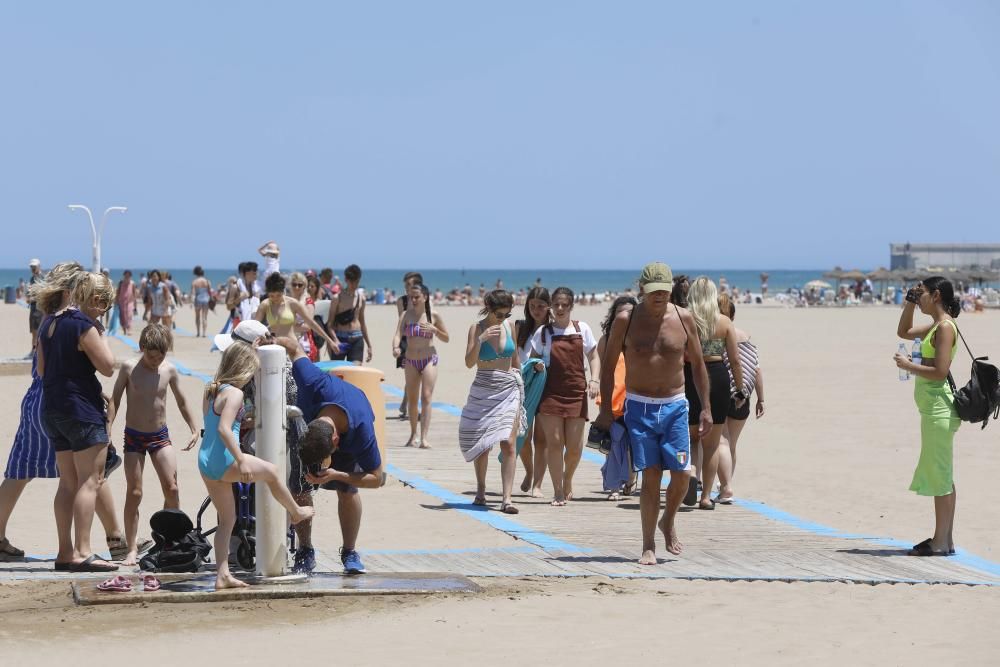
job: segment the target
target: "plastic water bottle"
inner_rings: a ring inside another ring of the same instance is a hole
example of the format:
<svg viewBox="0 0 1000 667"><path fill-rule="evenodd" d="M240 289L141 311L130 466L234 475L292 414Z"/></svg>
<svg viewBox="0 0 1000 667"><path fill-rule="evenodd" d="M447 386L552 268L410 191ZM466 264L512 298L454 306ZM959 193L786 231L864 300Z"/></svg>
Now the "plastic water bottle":
<svg viewBox="0 0 1000 667"><path fill-rule="evenodd" d="M899 368L899 381L907 381L910 379L910 375L908 371L903 368ZM898 347L898 353L905 356L907 353L906 347L904 343L900 343Z"/></svg>
<svg viewBox="0 0 1000 667"><path fill-rule="evenodd" d="M922 365L921 339L919 338L915 338L912 346L911 359L912 362L917 365Z"/></svg>

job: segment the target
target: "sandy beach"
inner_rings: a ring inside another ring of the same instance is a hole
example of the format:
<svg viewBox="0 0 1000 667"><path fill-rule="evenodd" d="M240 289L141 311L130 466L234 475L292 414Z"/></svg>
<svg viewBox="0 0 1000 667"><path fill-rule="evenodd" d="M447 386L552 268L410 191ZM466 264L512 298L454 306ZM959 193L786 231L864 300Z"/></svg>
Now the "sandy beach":
<svg viewBox="0 0 1000 667"><path fill-rule="evenodd" d="M64 581L0 581L0 651L2 655L89 665L128 655L149 664L175 663L177 640L184 641L185 661L195 664L246 657L230 647L252 645L253 663L296 656L326 660L331 656L353 664L462 664L541 660L558 664L603 664L640 658L740 662L746 664L901 664L920 660L959 664L994 664L1000 641L993 633L992 611L1000 611L1000 593L994 587L890 584L739 582L593 578L477 579L483 594L96 607L74 607ZM895 365L897 307L793 308L740 306L735 321L758 345L765 375L767 415L743 431L735 493L839 531L917 542L931 533L932 502L907 491L919 448L919 423L912 397L913 382L899 382ZM365 515L360 550L487 548L517 545L511 536L457 512L434 509L438 501L391 478L383 489L364 493ZM955 540L960 549L993 562L1000 561L1000 489L991 476L1000 466L997 428L964 424L956 437L955 464L958 504ZM28 485L7 530L11 541L32 555L52 554L56 546L51 504L56 482L41 479ZM474 373L463 365L465 334L477 315L474 308L441 308L453 342L436 346L441 359L435 400L461 407ZM396 307L369 307L368 324L375 347L374 366L386 372L386 384L402 388L403 378L389 354ZM19 405L30 378L0 374L0 456L5 462L18 424ZM1000 311L962 315L957 322L978 356L1000 352ZM30 348L26 310L17 305L0 306L0 357L20 357ZM211 376L220 355L209 352L210 340L177 334L172 357L194 371ZM193 515L205 495L194 451L178 452L181 507ZM335 555L339 544L335 499L321 492L317 497L316 549ZM140 532L163 500L153 472L147 469ZM457 433L441 419L430 431L435 448L458 452ZM606 308L578 306L573 315L597 330ZM203 382L188 375L181 386L191 401L199 405ZM187 430L172 400L167 423L178 441ZM959 385L967 380L969 360L961 345L953 367ZM120 471L110 479L120 513L126 484ZM193 312L188 306L177 315L181 331L194 331ZM135 354L116 339L111 346L120 360ZM638 557L639 527L637 512L622 519L633 523ZM222 327L221 310L210 317L209 331ZM499 488L499 468L490 467L490 488ZM99 523L95 521L94 544L104 545ZM403 441L388 442L389 462ZM534 504L522 512L549 512L553 509ZM121 421L111 437L120 445Z"/></svg>

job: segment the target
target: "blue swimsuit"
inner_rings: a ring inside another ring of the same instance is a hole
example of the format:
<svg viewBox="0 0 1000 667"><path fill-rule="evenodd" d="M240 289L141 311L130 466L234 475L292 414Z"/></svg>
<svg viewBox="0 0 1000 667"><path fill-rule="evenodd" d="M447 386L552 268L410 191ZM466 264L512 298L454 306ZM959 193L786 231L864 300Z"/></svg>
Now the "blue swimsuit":
<svg viewBox="0 0 1000 667"><path fill-rule="evenodd" d="M210 408L205 415L205 431L199 451L198 460L200 473L206 478L217 481L221 479L229 467L236 462L218 432L220 415L215 411L215 402L217 396L211 399ZM232 425L233 433L238 443L240 434L240 423L244 413L242 406ZM232 386L224 383L219 389L220 393L225 387Z"/></svg>

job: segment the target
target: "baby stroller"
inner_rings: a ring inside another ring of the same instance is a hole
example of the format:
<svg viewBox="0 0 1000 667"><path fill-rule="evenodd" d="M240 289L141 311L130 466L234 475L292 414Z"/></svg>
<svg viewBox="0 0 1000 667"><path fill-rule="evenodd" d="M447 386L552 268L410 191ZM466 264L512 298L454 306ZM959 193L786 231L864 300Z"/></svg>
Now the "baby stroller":
<svg viewBox="0 0 1000 667"><path fill-rule="evenodd" d="M212 548L207 539L216 529L202 533L202 516L210 502L210 498L202 504L197 515L196 524L192 524L190 519L181 509L164 509L153 514L150 520L151 533L155 544L143 557L139 562L140 570L154 572L198 572L203 563L209 562L209 554Z"/></svg>

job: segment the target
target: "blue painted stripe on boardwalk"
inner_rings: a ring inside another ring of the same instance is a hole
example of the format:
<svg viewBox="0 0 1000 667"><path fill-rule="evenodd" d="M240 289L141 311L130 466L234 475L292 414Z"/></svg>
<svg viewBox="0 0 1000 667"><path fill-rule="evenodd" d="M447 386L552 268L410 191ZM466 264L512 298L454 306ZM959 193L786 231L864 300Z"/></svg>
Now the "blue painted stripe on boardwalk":
<svg viewBox="0 0 1000 667"><path fill-rule="evenodd" d="M469 554L508 553L539 553L539 549L535 546L519 546L517 547L496 547L474 548L432 549L386 549L376 550L362 549L361 551L366 555L436 555Z"/></svg>
<svg viewBox="0 0 1000 667"><path fill-rule="evenodd" d="M900 540L846 532L801 518L779 509L758 501L735 498L733 504L759 514L765 517L813 534L843 539L862 540L890 547L908 549L913 545ZM956 548L956 554L948 557L948 561L995 576L1000 578L1000 564ZM606 457L585 447L582 454L582 460L598 465L603 465ZM392 395L402 395L402 391L391 385L383 385L386 392ZM453 414L461 415L461 409L456 406L448 405ZM669 484L669 477L662 482L664 487ZM439 404L434 402L433 406L437 408ZM732 580L743 580L743 578L736 578Z"/></svg>
<svg viewBox="0 0 1000 667"><path fill-rule="evenodd" d="M435 497L452 506L457 510L476 520L487 524L514 537L547 550L556 550L570 552L587 552L591 550L558 540L552 536L527 528L484 506L475 506L466 498L445 489L423 478L401 469L392 464L386 464L385 469L387 473L419 491Z"/></svg>

